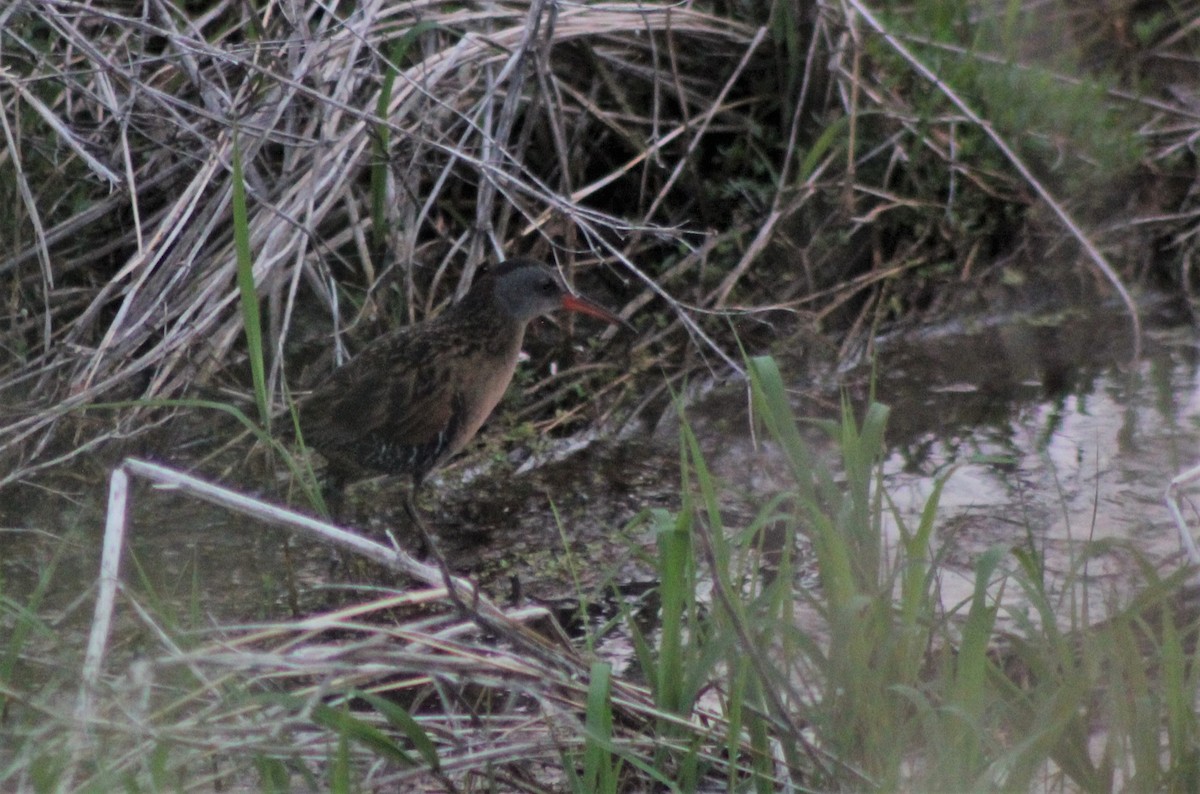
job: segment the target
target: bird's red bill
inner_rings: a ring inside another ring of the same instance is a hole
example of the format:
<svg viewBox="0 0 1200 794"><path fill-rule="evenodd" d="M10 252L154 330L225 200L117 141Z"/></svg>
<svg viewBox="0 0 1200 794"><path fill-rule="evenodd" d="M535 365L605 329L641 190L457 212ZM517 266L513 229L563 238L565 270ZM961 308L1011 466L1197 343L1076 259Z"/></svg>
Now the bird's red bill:
<svg viewBox="0 0 1200 794"><path fill-rule="evenodd" d="M617 324L623 324L621 318L604 308L584 298L568 294L562 298L562 305L564 309L585 314Z"/></svg>

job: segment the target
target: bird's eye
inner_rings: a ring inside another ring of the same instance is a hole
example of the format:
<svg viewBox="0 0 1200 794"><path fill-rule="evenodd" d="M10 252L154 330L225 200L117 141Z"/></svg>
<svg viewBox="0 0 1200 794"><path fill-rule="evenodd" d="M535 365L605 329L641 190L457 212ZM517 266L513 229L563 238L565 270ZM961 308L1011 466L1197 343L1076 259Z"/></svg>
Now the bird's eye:
<svg viewBox="0 0 1200 794"><path fill-rule="evenodd" d="M554 282L550 280L547 280L542 283L541 288L542 292L548 295L553 293L557 291L556 286Z"/></svg>

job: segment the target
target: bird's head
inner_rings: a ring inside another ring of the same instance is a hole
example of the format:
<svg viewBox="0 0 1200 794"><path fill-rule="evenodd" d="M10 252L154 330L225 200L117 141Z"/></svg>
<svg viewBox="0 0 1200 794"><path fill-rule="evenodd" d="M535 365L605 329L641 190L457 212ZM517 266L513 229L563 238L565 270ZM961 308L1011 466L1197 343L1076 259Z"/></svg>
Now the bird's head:
<svg viewBox="0 0 1200 794"><path fill-rule="evenodd" d="M620 318L601 306L585 298L572 294L566 287L556 272L547 266L533 260L513 259L502 263L487 274L487 280L492 282L493 299L496 307L502 314L520 322L525 322L560 309L586 314L613 323L624 323Z"/></svg>

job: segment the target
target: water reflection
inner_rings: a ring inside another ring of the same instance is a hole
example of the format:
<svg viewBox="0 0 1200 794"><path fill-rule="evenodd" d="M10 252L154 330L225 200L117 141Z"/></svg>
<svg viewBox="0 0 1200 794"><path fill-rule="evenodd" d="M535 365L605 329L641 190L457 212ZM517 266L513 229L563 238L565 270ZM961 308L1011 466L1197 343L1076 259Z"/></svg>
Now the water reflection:
<svg viewBox="0 0 1200 794"><path fill-rule="evenodd" d="M1143 359L1128 365L1127 321L1120 313L1072 316L1059 323L994 322L947 328L880 342L877 394L892 407L885 471L887 487L902 519L913 523L933 490L935 477L950 475L941 499L937 530L945 560L967 580L979 553L996 544L1025 545L1044 555L1048 572L1070 575L1084 540L1122 540L1159 566L1179 564L1179 543L1161 498L1168 479L1200 458L1200 387L1195 332L1167 316L1148 337ZM578 595L578 586L647 582L654 539L620 531L644 508L679 508L678 436L665 421L651 439L596 444L555 463L456 489L449 476L428 508L443 531L457 569L476 578L500 600L507 598L517 577L526 596L546 600ZM329 578L329 551L300 539L287 553L284 533L174 495L144 489L137 494L133 550L152 589L197 606L204 622L289 615L292 583L311 595ZM769 498L789 487L790 473L769 442L750 435L745 386L714 390L686 412L714 471L726 486L727 526L743 526ZM0 574L18 601L34 589L40 567L68 523L76 529L60 563L69 591L50 597L65 610L79 597L77 582L94 582L103 517L103 483L94 484L94 502L32 508L0 504L10 530L0 540ZM1088 574L1120 583L1136 573L1131 550L1115 547L1088 560ZM384 518L391 497L385 488L370 496ZM819 412L828 418L837 410L833 399ZM865 369L846 378L866 381ZM568 547L577 565L565 564Z"/></svg>
<svg viewBox="0 0 1200 794"><path fill-rule="evenodd" d="M914 521L933 489L933 476L949 475L942 496L938 524L944 554L966 583L975 558L993 544L1023 546L1041 554L1056 586L1084 574L1084 542L1113 541L1101 550L1088 547L1086 577L1119 587L1136 579L1138 555L1162 569L1182 563L1178 537L1162 500L1169 479L1200 458L1200 385L1197 378L1197 343L1191 328L1161 328L1150 332L1142 359L1129 364L1118 318L1099 315L1028 334L1001 329L989 334L1002 344L987 343L985 334L964 334L899 342L883 356L881 392L893 407L892 450L883 464L888 488L904 520ZM966 596L970 591L953 587L951 598Z"/></svg>

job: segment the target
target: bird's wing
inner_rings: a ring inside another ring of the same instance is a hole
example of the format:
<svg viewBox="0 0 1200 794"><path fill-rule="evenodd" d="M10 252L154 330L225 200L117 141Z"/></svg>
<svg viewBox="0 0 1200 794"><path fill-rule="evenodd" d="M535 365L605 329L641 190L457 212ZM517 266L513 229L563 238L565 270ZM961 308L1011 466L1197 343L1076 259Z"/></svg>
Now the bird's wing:
<svg viewBox="0 0 1200 794"><path fill-rule="evenodd" d="M432 468L453 443L465 413L464 399L454 378L439 365L447 351L441 349L448 340L427 336L412 338L400 335L364 349L357 357L336 372L310 398L302 413L306 444L327 453L325 457L354 458L357 464L395 472L408 472L419 477Z"/></svg>
<svg viewBox="0 0 1200 794"><path fill-rule="evenodd" d="M462 397L455 389L452 381L425 367L419 367L409 376L393 378L386 399L388 409L381 428L382 436L401 446L408 447L410 463L405 466L415 471L430 468L447 449L453 441L464 412Z"/></svg>

